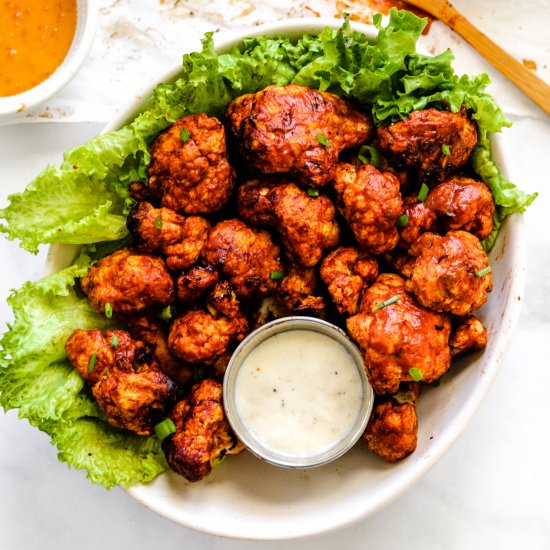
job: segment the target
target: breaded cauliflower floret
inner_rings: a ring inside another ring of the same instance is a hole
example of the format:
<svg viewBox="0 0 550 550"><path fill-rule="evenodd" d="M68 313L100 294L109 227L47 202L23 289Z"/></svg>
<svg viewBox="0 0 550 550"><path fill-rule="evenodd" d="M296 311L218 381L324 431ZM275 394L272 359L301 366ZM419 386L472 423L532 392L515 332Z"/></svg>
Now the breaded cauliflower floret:
<svg viewBox="0 0 550 550"><path fill-rule="evenodd" d="M204 114L192 114L178 120L156 137L150 148L151 159L148 170L150 194L163 206L182 214L209 214L219 210L225 206L229 198L235 182L234 170L228 162L225 131L220 121Z"/></svg>
<svg viewBox="0 0 550 550"><path fill-rule="evenodd" d="M168 348L168 332L166 327L162 320L155 314L147 313L147 314L136 316L130 316L125 320L128 325L128 329L133 338L143 342L151 348L160 369L172 380L180 387L184 387L192 380L193 374L193 368L175 356Z"/></svg>
<svg viewBox="0 0 550 550"><path fill-rule="evenodd" d="M402 211L402 203L399 180L392 174L388 172L381 172L371 165L367 164L357 166L346 163L338 163L333 183L338 199L338 205L352 232L359 245L372 254L380 254L393 249L398 241L398 233L396 227L396 222Z"/></svg>
<svg viewBox="0 0 550 550"><path fill-rule="evenodd" d="M163 440L162 445L168 463L172 470L192 482L199 481L210 474L216 462L226 456L240 453L244 448L234 435L225 416L222 404L222 385L211 379L206 379L194 386L188 398L178 403L170 416L176 428L176 432Z"/></svg>
<svg viewBox="0 0 550 550"><path fill-rule="evenodd" d="M451 313L458 316L467 315L482 306L487 301L487 293L491 291L493 286L492 273L482 271L489 267L489 260L478 239L470 233L463 231L449 231L445 237L430 232L424 233L412 246L408 252L415 258L410 277L406 284L406 289L413 294L422 305L435 311Z"/></svg>
<svg viewBox="0 0 550 550"><path fill-rule="evenodd" d="M393 463L412 453L416 448L417 443L418 421L414 402L398 404L392 397L376 403L366 429L362 437L369 449L387 462Z"/></svg>
<svg viewBox="0 0 550 550"><path fill-rule="evenodd" d="M398 166L406 166L418 170L419 181L442 181L445 177L465 164L477 142L477 130L475 125L468 116L465 107L456 113L434 109L427 109L412 112L406 120L379 127L377 133L380 148L387 157Z"/></svg>
<svg viewBox="0 0 550 550"><path fill-rule="evenodd" d="M317 274L315 268L304 268L295 264L290 264L281 281L276 298L277 302L283 306L291 313L295 315L312 315L318 317L323 317L325 312L326 306L324 298L319 294Z"/></svg>
<svg viewBox="0 0 550 550"><path fill-rule="evenodd" d="M495 209L492 193L484 183L470 178L458 176L452 176L429 191L424 205L433 212L438 219L438 223L442 228L444 232L451 230L464 230L473 234L482 241L491 234L493 227L493 216Z"/></svg>
<svg viewBox="0 0 550 550"><path fill-rule="evenodd" d="M357 342L363 354L365 368L373 388L378 395L395 394L398 390L401 382L409 382L420 376L425 383L435 382L449 368L451 358L449 346L451 323L448 315L431 311L419 305L405 289L405 280L399 275L384 273L364 292L359 313L347 319L347 327L351 338Z"/></svg>
<svg viewBox="0 0 550 550"><path fill-rule="evenodd" d="M66 350L69 361L91 386L93 395L112 426L129 430L144 436L152 435L154 426L171 407L176 398L176 386L160 369L150 351L142 342L133 340L127 332L122 330L111 330L103 332L97 329L85 330L76 329L66 341Z"/></svg>
<svg viewBox="0 0 550 550"><path fill-rule="evenodd" d="M174 283L165 263L161 257L154 255L135 252L129 248L123 248L103 258L90 268L88 272L81 280L81 288L87 296L93 309L99 313L109 312L114 318L118 318L139 313L149 308L166 306L173 302L175 295Z"/></svg>
<svg viewBox="0 0 550 550"><path fill-rule="evenodd" d="M195 363L212 364L227 351L231 343L241 341L247 333L248 325L245 317L239 313L231 318L224 316L218 316L202 310L191 310L175 319L170 328L168 339L168 346L171 352L184 361L195 364Z"/></svg>
<svg viewBox="0 0 550 550"><path fill-rule="evenodd" d="M321 278L325 283L336 307L341 314L353 315L357 313L362 291L367 285L375 280L378 274L378 264L376 258L365 252L353 247L340 247L325 257L321 263L320 272Z"/></svg>
<svg viewBox="0 0 550 550"><path fill-rule="evenodd" d="M256 93L240 96L229 104L226 114L230 131L236 139L241 152L248 162L265 174L289 173L301 183L309 187L321 187L332 179L338 155L343 149L356 146L370 139L373 133L373 122L365 115L355 110L350 102L331 93L318 91L299 85L290 84L285 86L270 86Z"/></svg>
<svg viewBox="0 0 550 550"><path fill-rule="evenodd" d="M127 226L134 239L134 244L138 251L152 253L156 252L162 253L166 260L167 266L173 271L179 272L191 268L197 261L211 226L207 220L199 216L184 217L167 208L154 208L150 203L142 202L136 204L129 213L127 220Z"/></svg>
<svg viewBox="0 0 550 550"><path fill-rule="evenodd" d="M218 271L221 277L228 280L237 294L241 298L261 297L271 293L277 288L278 282L273 274L281 272L283 268L280 258L280 248L274 244L269 233L264 230L251 228L239 219L229 219L216 224L212 229L202 251L202 259L205 264L211 266Z"/></svg>
<svg viewBox="0 0 550 550"><path fill-rule="evenodd" d="M323 195L313 197L293 183L282 182L274 183L266 183L253 180L240 187L238 193L238 207L240 216L247 222L256 225L262 225L274 228L281 238L288 254L303 267L313 267L319 262L324 252L333 248L338 244L340 233L339 227L335 220L335 209L329 198Z"/></svg>
<svg viewBox="0 0 550 550"><path fill-rule="evenodd" d="M456 326L453 327L450 342L451 353L453 357L459 355L483 349L487 346L487 331L482 322L472 314L460 319Z"/></svg>

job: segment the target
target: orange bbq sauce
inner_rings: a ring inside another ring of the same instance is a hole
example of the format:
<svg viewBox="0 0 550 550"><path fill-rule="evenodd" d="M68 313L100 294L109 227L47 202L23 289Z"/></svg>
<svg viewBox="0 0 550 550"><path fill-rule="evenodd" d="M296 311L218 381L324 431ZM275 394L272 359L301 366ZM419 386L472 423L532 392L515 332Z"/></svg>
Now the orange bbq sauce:
<svg viewBox="0 0 550 550"><path fill-rule="evenodd" d="M31 89L49 77L63 61L71 45L75 33L77 16L76 0L37 1L33 0L0 0L0 96L11 96Z"/></svg>

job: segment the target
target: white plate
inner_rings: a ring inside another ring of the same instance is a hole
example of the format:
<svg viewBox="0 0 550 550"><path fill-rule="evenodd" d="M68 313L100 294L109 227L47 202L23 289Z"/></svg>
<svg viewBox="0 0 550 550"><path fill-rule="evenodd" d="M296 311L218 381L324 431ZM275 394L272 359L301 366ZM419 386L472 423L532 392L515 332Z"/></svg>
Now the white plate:
<svg viewBox="0 0 550 550"><path fill-rule="evenodd" d="M214 535L244 539L267 540L298 538L326 532L349 525L383 508L412 486L439 460L461 433L483 400L503 359L517 322L523 297L525 271L523 219L513 214L507 219L490 255L495 286L485 306L477 312L488 328L489 342L486 351L462 358L454 363L447 381L438 388L426 388L417 405L419 420L418 447L413 454L396 464L390 465L373 455L361 444L337 461L326 466L310 470L287 470L268 465L247 453L227 459L204 481L192 484L170 471L150 483L130 487L127 492L145 506L165 517L188 527ZM297 36L307 32L315 34L327 26L339 28L342 20L316 18L295 20L261 26L218 41L217 52L223 51L246 36L268 35ZM46 270L51 271L66 266L69 257L64 246L52 246ZM117 129L132 117L142 106L143 100L133 101L104 131ZM354 28L373 38L377 31L368 25L354 24ZM506 160L498 157L498 138L493 143L495 157L506 174ZM182 70L179 66L158 80L169 81ZM146 99L152 91L152 85L139 95Z"/></svg>

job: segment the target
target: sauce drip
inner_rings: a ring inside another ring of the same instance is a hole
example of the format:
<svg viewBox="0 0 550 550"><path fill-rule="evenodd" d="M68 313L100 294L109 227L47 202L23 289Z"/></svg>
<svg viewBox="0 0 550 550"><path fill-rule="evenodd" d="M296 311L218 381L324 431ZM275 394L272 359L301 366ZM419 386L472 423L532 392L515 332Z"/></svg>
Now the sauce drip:
<svg viewBox="0 0 550 550"><path fill-rule="evenodd" d="M298 457L315 456L332 448L344 438L353 427L361 408L363 393L360 375L352 357L340 343L328 336L317 332L305 330L296 330L279 333L263 341L244 359L235 381L235 403L238 415L258 442L264 447L285 456Z"/></svg>
<svg viewBox="0 0 550 550"><path fill-rule="evenodd" d="M62 62L70 48L76 28L77 12L76 0L37 1L33 0L0 0L0 73L0 96L11 96L30 89L39 84L51 75Z"/></svg>

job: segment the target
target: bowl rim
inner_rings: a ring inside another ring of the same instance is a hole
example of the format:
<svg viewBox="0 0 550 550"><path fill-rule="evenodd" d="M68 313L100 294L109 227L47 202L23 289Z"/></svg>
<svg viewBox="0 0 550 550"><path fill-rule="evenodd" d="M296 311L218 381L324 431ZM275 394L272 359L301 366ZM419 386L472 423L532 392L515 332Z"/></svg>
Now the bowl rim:
<svg viewBox="0 0 550 550"><path fill-rule="evenodd" d="M238 529L223 527L207 521L198 521L184 512L182 518L182 509L170 504L164 496L154 499L149 498L150 484L137 484L124 489L127 493L145 507L166 518L188 528L211 535L242 540L267 541L298 539L322 534L352 525L376 513L396 500L421 479L444 455L461 434L480 406L496 376L503 361L519 319L524 294L526 263L524 218L518 214L511 214L504 222L493 251L501 239L506 238L506 247L511 255L513 267L508 275L510 286L500 323L500 329L493 339L495 352L485 361L474 389L462 403L459 411L441 434L430 443L430 454L407 463L407 467L397 470L390 483L385 486L385 491L366 507L355 506L343 519L340 515L330 522L300 524L299 528L248 533ZM305 33L318 33L327 27L338 29L344 20L333 18L302 18L264 24L250 29L223 32L217 35L216 52L221 53L245 38L262 35L275 36L298 36ZM145 105L148 98L158 83L172 80L182 71L181 62L155 80L146 84L128 106L120 111L104 128L103 133L120 128L135 116ZM75 245L51 245L49 251L45 270L50 273L64 265L75 256ZM375 27L361 23L350 22L353 29L363 33L373 40L378 32ZM503 173L507 173L507 160L495 155L498 164ZM500 135L492 135L491 140L494 146L504 137Z"/></svg>
<svg viewBox="0 0 550 550"><path fill-rule="evenodd" d="M65 86L76 74L84 62L91 48L96 32L99 12L97 0L75 0L77 7L77 18L75 32L70 48L62 62L49 77L34 87L15 95L0 97L0 117L22 113L31 108L39 105L46 101Z"/></svg>

